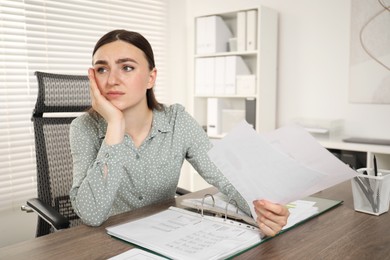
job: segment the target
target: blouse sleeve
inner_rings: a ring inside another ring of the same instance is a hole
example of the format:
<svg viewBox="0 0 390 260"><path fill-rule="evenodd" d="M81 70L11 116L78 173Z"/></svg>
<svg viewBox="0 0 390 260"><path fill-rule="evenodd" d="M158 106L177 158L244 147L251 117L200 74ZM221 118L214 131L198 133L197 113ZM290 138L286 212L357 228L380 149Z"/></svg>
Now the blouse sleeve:
<svg viewBox="0 0 390 260"><path fill-rule="evenodd" d="M97 128L92 126L84 116L83 120L77 119L72 122L70 129L70 143L73 160L73 184L70 193L72 205L76 213L87 225L96 226L100 225L110 216L110 212L118 189L120 184L123 172L122 164L125 154L123 151L125 148L123 143L111 146L106 145L105 141L100 141Z"/></svg>
<svg viewBox="0 0 390 260"><path fill-rule="evenodd" d="M177 124L181 125L187 129L182 130L189 134L187 134L187 148L186 159L203 178L210 184L218 188L220 192L228 196L228 200L232 199L236 201L240 209L244 211L246 214L251 215L249 206L245 200L241 195L218 169L210 159L207 153L212 146L207 135L200 125L196 122L194 118L183 110L182 116L178 118L179 122Z"/></svg>

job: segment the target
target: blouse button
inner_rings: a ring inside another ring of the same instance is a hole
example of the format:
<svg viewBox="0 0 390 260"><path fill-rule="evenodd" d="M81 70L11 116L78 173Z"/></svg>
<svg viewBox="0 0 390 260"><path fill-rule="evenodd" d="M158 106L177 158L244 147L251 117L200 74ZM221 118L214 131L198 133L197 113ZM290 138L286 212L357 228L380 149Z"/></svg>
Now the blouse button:
<svg viewBox="0 0 390 260"><path fill-rule="evenodd" d="M143 200L143 196L141 194L138 198L139 200Z"/></svg>
<svg viewBox="0 0 390 260"><path fill-rule="evenodd" d="M140 157L140 155L138 154L136 154L136 159L139 159Z"/></svg>

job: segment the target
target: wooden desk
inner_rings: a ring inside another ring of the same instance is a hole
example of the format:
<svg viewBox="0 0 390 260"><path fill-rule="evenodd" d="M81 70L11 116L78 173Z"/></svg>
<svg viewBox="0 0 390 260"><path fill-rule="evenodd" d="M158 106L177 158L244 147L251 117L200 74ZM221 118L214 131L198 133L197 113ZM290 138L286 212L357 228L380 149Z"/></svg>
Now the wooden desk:
<svg viewBox="0 0 390 260"><path fill-rule="evenodd" d="M385 213L378 217L354 211L352 196L351 185L348 181L316 194L315 196L338 200L344 200L343 204L278 236L273 238L238 256L234 259L359 259L389 259L390 253L390 213ZM112 217L100 227L80 226L31 240L0 248L0 259L106 259L130 249L131 245L113 238L106 234L105 227L142 217L164 209L172 205L176 205L184 196L175 200L171 200L155 206L151 206ZM185 197L198 197L207 192L216 190L212 188L186 195Z"/></svg>

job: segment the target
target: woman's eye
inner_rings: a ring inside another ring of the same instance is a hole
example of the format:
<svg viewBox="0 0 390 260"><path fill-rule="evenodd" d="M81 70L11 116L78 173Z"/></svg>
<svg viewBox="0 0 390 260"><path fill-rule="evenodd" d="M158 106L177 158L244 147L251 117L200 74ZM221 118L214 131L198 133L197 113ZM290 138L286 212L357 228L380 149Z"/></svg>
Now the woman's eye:
<svg viewBox="0 0 390 260"><path fill-rule="evenodd" d="M97 68L96 71L99 73L103 73L107 71L107 69L103 67L99 67L101 68Z"/></svg>
<svg viewBox="0 0 390 260"><path fill-rule="evenodd" d="M131 66L123 66L123 70L128 71L132 71L134 68Z"/></svg>

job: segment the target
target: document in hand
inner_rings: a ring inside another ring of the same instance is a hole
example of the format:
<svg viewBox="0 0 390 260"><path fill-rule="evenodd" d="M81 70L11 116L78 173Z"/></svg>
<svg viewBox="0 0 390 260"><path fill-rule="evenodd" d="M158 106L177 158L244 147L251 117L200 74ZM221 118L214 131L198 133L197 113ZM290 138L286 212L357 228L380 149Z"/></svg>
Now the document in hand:
<svg viewBox="0 0 390 260"><path fill-rule="evenodd" d="M300 199L354 177L357 173L324 148L303 128L298 126L286 126L265 134L258 134L247 122L242 121L220 141L216 142L208 154L211 159L219 169L245 199L250 206L254 200L265 199L276 203L285 204ZM255 210L251 208L252 216L257 216Z"/></svg>

